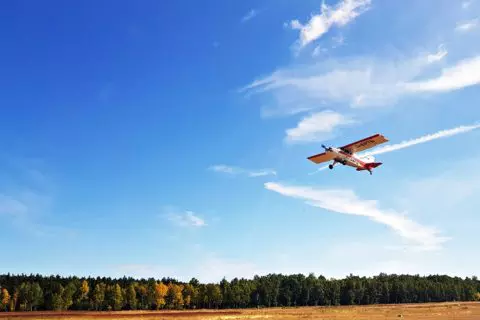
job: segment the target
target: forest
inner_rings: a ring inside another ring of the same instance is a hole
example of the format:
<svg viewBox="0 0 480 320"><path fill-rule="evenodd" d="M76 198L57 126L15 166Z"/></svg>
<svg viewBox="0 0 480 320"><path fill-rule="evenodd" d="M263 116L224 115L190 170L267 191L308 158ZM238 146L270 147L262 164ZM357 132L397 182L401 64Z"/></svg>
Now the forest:
<svg viewBox="0 0 480 320"><path fill-rule="evenodd" d="M480 300L480 282L477 277L465 278L436 275L425 276L413 275L388 275L383 273L373 277L362 277L350 275L342 279L328 279L322 276L295 274L291 275L273 274L262 276L256 276L252 279L235 278L230 281L223 279L218 283L201 283L193 277L187 284L171 278L153 279L137 279L126 277L115 279L105 277L87 278L32 275L0 275L0 308L1 312L47 310L140 310L222 308L245 308L311 306L383 304L413 303Z"/></svg>

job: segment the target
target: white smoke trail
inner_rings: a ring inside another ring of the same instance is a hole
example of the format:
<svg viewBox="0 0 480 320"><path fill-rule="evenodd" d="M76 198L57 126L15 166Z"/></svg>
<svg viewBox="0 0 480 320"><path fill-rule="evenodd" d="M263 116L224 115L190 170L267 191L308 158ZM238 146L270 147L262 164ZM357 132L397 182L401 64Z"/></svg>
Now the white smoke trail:
<svg viewBox="0 0 480 320"><path fill-rule="evenodd" d="M384 146L370 152L363 153L361 156L372 155L376 155L394 151L410 147L411 146L431 141L437 139L443 138L471 131L480 128L480 124L475 124L477 125L461 126L451 129L443 130L433 134L431 134L418 138L401 142L397 144L389 145Z"/></svg>
<svg viewBox="0 0 480 320"><path fill-rule="evenodd" d="M311 175L312 175L324 170L328 168L328 165L324 165L326 166L321 167L315 171L308 174Z"/></svg>

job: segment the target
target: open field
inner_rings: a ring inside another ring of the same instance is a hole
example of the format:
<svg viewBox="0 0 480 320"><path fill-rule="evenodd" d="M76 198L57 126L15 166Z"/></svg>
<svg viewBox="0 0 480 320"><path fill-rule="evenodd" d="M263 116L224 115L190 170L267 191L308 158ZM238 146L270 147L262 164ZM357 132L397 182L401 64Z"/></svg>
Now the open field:
<svg viewBox="0 0 480 320"><path fill-rule="evenodd" d="M0 313L0 320L12 319L19 320L26 319L30 320L49 319L63 320L70 319L93 319L98 318L115 320L120 319L124 320L143 319L149 320L172 319L181 320L185 319L208 320L263 319L287 320L294 319L336 319L340 320L355 319L369 319L373 320L386 319L457 319L463 319L467 320L480 319L480 303L476 302L460 303L414 304L392 305L324 307L276 308L263 309L221 310L215 311L211 310L189 311L167 311L151 312L147 311L101 312L30 312Z"/></svg>

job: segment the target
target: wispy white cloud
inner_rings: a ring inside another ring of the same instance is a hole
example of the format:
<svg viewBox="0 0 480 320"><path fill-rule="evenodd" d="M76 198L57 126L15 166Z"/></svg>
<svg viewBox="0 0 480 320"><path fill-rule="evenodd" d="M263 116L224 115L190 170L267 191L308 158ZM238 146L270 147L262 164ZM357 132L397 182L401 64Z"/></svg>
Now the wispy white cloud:
<svg viewBox="0 0 480 320"><path fill-rule="evenodd" d="M352 106L377 106L395 102L399 96L405 93L405 89L399 84L407 83L419 75L423 70L432 65L433 60L439 60L440 56L445 55L444 51L440 51L432 55L423 53L413 58L407 59L380 60L368 57L348 58L336 60L332 59L309 65L294 66L278 70L266 77L258 79L241 89L241 92L247 91L259 94L264 93L271 93L279 108L286 113L290 113L302 106L322 105L324 103L348 103Z"/></svg>
<svg viewBox="0 0 480 320"><path fill-rule="evenodd" d="M462 8L465 9L466 9L471 5L472 1L465 1L463 2L462 3Z"/></svg>
<svg viewBox="0 0 480 320"><path fill-rule="evenodd" d="M306 200L307 204L334 212L345 214L364 216L376 222L387 225L392 229L412 246L418 250L433 250L440 249L443 243L450 239L439 235L439 231L434 228L423 226L409 219L403 214L390 210L383 210L379 208L377 201L360 199L352 190L344 189L318 189L307 186L296 186L280 184L280 183L269 182L265 184L265 188L276 192L285 196Z"/></svg>
<svg viewBox="0 0 480 320"><path fill-rule="evenodd" d="M320 14L312 15L309 21L304 26L300 21L295 19L290 22L290 27L295 30L300 30L300 33L298 42L299 48L301 48L316 40L328 32L330 28L334 26L341 27L346 25L369 9L371 0L340 0L333 8L322 1L321 10Z"/></svg>
<svg viewBox="0 0 480 320"><path fill-rule="evenodd" d="M380 60L364 57L353 59L329 60L311 64L277 70L269 76L256 80L241 89L241 92L248 92L273 98L273 102L279 113L289 115L301 112L311 111L321 107L326 103L347 103L353 108L394 105L400 98L423 94L448 92L480 84L480 55L461 60L439 70L439 61L444 60L448 52L444 45L440 45L436 53L423 53L409 59L387 60ZM437 76L432 76L436 71L441 73Z"/></svg>
<svg viewBox="0 0 480 320"><path fill-rule="evenodd" d="M368 152L363 153L362 156L367 155L376 155L390 152L410 147L419 144L425 143L434 140L449 137L455 135L464 133L480 128L480 124L471 125L461 126L455 128L444 130L431 134L426 135L421 137L409 140L396 144L383 146Z"/></svg>
<svg viewBox="0 0 480 320"><path fill-rule="evenodd" d="M247 14L242 17L241 21L244 22L248 21L252 19L258 15L259 13L259 11L255 9L251 9Z"/></svg>
<svg viewBox="0 0 480 320"><path fill-rule="evenodd" d="M178 226L183 227L193 227L198 228L208 226L204 219L201 218L193 212L188 210L181 212L177 210L171 208L167 209L166 218L170 221Z"/></svg>
<svg viewBox="0 0 480 320"><path fill-rule="evenodd" d="M233 175L245 175L251 177L258 177L272 175L276 175L277 173L275 170L271 169L266 169L268 168L262 169L253 170L251 169L246 169L234 166L224 165L225 164L220 164L218 165L214 165L209 168L211 170L222 173Z"/></svg>
<svg viewBox="0 0 480 320"><path fill-rule="evenodd" d="M405 84L405 89L409 92L442 92L461 89L467 87L480 84L480 56L474 56L476 57L466 59L459 61L456 65L443 69L440 76L433 78L421 81L410 82Z"/></svg>
<svg viewBox="0 0 480 320"><path fill-rule="evenodd" d="M446 49L444 44L441 44L438 49L437 53L433 54L428 54L427 56L427 60L430 64L431 63L437 62L443 59L448 53L448 52Z"/></svg>
<svg viewBox="0 0 480 320"><path fill-rule="evenodd" d="M248 176L253 177L258 177L271 175L275 175L277 174L276 171L268 169L262 169L264 170L252 171L248 172Z"/></svg>
<svg viewBox="0 0 480 320"><path fill-rule="evenodd" d="M466 32L471 30L477 27L479 19L477 18L478 19L473 19L468 21L460 22L457 25L455 29L457 31L462 32Z"/></svg>
<svg viewBox="0 0 480 320"><path fill-rule="evenodd" d="M26 204L10 196L2 194L0 194L0 216L4 215L3 219L13 218L17 218L24 215L28 212L28 208Z"/></svg>
<svg viewBox="0 0 480 320"><path fill-rule="evenodd" d="M322 47L319 45L317 45L312 52L312 56L314 57L319 56L322 52L326 52L327 50L327 49Z"/></svg>
<svg viewBox="0 0 480 320"><path fill-rule="evenodd" d="M285 140L290 143L297 142L305 142L320 141L328 139L332 137L335 129L340 126L344 126L356 123L352 118L330 110L327 110L312 114L302 119L295 128L287 129L286 132L286 136Z"/></svg>

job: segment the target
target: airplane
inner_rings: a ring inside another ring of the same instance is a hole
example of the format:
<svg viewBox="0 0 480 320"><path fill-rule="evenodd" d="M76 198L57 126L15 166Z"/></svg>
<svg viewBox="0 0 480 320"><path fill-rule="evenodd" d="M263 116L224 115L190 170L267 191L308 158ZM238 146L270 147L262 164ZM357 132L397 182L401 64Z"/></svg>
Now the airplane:
<svg viewBox="0 0 480 320"><path fill-rule="evenodd" d="M389 140L379 133L349 144L341 147L327 147L322 144L322 148L324 148L325 152L308 157L307 159L317 164L333 160L333 162L328 165L329 169L333 169L335 165L340 164L356 168L356 171L360 171L367 170L372 176L372 170L382 164L381 162L375 162L375 158L371 155L359 156L355 153L371 148L372 148Z"/></svg>

